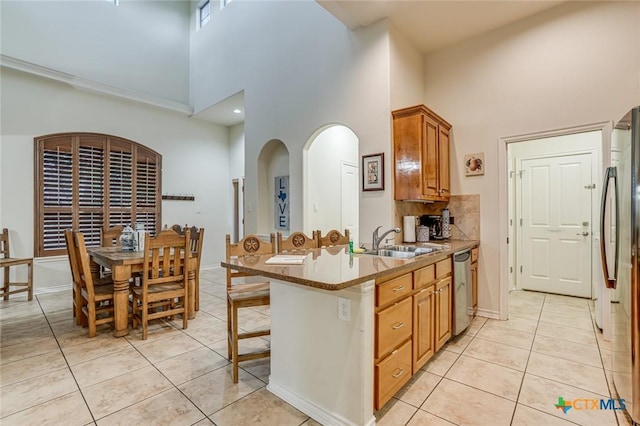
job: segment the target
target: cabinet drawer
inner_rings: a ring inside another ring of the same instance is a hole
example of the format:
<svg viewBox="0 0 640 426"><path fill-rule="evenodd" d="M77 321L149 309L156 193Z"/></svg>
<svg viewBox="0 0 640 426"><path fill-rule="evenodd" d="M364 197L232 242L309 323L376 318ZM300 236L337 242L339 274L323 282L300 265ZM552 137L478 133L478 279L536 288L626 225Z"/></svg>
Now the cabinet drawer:
<svg viewBox="0 0 640 426"><path fill-rule="evenodd" d="M375 366L374 378L375 382L375 409L378 410L411 378L411 341L408 341Z"/></svg>
<svg viewBox="0 0 640 426"><path fill-rule="evenodd" d="M408 297L403 300L378 313L375 314L376 327L377 333L376 337L375 358L378 360L390 352L402 342L410 337L412 332L412 298Z"/></svg>
<svg viewBox="0 0 640 426"><path fill-rule="evenodd" d="M412 274L409 273L388 281L376 285L376 306L382 306L399 299L411 293L412 291Z"/></svg>
<svg viewBox="0 0 640 426"><path fill-rule="evenodd" d="M431 283L435 280L435 263L424 268L414 271L414 289L417 290Z"/></svg>
<svg viewBox="0 0 640 426"><path fill-rule="evenodd" d="M477 262L478 258L478 254L479 250L477 247L471 250L471 261L472 263Z"/></svg>
<svg viewBox="0 0 640 426"><path fill-rule="evenodd" d="M444 277L450 274L452 270L451 261L451 257L447 257L449 258L443 260L436 263L435 274L436 272L436 279L439 279Z"/></svg>

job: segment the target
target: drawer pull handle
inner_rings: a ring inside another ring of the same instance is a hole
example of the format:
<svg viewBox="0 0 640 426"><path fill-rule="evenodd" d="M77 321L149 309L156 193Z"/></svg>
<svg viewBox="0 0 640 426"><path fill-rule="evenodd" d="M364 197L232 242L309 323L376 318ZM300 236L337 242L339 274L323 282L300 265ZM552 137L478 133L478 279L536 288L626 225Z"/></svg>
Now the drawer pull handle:
<svg viewBox="0 0 640 426"><path fill-rule="evenodd" d="M401 368L398 368L399 371L397 373L393 374L392 375L393 378L398 378L404 374L405 370Z"/></svg>
<svg viewBox="0 0 640 426"><path fill-rule="evenodd" d="M396 292L404 290L406 288L402 285L400 286L398 286L393 288L393 292Z"/></svg>
<svg viewBox="0 0 640 426"><path fill-rule="evenodd" d="M392 325L392 328L397 330L398 329L399 329L405 326L404 322L399 322Z"/></svg>

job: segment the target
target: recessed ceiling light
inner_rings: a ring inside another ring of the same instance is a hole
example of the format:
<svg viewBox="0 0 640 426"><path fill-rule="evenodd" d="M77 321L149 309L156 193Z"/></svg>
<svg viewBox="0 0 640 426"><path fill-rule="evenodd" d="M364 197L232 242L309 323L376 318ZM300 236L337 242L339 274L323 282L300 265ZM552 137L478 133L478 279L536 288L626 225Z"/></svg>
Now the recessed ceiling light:
<svg viewBox="0 0 640 426"><path fill-rule="evenodd" d="M236 109L233 110L233 113L240 114L242 111L241 110L236 108Z"/></svg>

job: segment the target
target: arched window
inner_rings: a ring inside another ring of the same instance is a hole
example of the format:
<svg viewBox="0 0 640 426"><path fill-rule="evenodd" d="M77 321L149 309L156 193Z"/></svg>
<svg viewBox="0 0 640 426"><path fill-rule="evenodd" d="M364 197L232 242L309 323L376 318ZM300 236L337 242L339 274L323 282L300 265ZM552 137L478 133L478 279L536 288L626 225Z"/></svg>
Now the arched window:
<svg viewBox="0 0 640 426"><path fill-rule="evenodd" d="M135 142L110 135L87 133L67 133L47 135L35 138L35 252L34 257L60 255L65 253L64 229L74 229L83 232L88 245L100 246L100 230L103 226L128 225L137 222L145 223L145 229L155 234L161 221L161 155Z"/></svg>

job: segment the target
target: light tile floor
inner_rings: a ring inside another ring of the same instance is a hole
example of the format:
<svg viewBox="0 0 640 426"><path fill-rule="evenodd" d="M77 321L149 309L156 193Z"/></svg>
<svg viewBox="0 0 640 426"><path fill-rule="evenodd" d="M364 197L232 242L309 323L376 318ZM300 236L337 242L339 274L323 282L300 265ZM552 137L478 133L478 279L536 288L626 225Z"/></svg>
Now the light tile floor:
<svg viewBox="0 0 640 426"><path fill-rule="evenodd" d="M113 338L107 325L102 327L95 338L88 339L87 330L76 326L72 318L70 291L37 296L31 303L20 297L0 303L0 421L2 425L170 424L183 425L242 425L258 423L268 425L318 425L315 421L268 392L269 359L241 363L240 380L236 386L232 382L230 365L226 358L226 308L223 270L202 271L200 310L187 329L182 331L180 322L156 322L151 326L148 340L142 342L140 331L133 330L126 338ZM446 345L376 416L379 425L553 425L557 424L618 425L615 412L570 410L566 415L553 406L561 395L567 400L578 398L609 398L611 386L609 380L610 346L593 327L594 304L588 300L528 292L512 292L509 297L510 320L503 322L476 317L468 330ZM252 331L269 325L269 308L255 308L241 317L240 328ZM259 339L245 344L245 349L267 346L268 340Z"/></svg>

